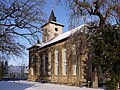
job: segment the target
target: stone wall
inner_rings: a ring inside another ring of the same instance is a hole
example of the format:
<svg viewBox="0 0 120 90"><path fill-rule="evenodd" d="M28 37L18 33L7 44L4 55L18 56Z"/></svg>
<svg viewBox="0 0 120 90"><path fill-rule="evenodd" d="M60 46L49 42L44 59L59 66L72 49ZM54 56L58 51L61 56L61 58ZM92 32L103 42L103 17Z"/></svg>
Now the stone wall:
<svg viewBox="0 0 120 90"><path fill-rule="evenodd" d="M88 50L89 50L86 44L86 35L80 32L76 34L74 35L76 36L72 36L65 40L57 43L53 45L49 46L48 47L36 50L36 48L34 48L28 52L30 52L30 57L29 62L33 61L32 62L34 63L29 63L29 77L28 79L32 81L44 81L53 83L66 84L77 85L81 85L81 86L86 84L86 82L91 80L92 66L92 64L88 57L89 57ZM66 48L67 52L67 74L65 75L62 74L62 48ZM56 48L58 51L58 75L55 75L55 52ZM49 68L48 59L48 53L51 52L51 75L49 75L48 71L49 73L48 66ZM73 65L76 64L76 75L73 75ZM44 70L44 60L46 60L45 67L46 73ZM31 75L31 68L33 68L33 75ZM75 47L75 52L73 52L73 47ZM43 57L45 54L45 59L43 59ZM31 54L34 53L34 55Z"/></svg>

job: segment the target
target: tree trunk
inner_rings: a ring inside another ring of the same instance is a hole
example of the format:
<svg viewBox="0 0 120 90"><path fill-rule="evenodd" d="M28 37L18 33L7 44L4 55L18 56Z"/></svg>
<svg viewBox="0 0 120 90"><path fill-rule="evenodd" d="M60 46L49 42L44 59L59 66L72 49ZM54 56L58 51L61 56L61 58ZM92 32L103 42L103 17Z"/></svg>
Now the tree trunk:
<svg viewBox="0 0 120 90"><path fill-rule="evenodd" d="M105 24L105 20L102 16L100 19L99 27L102 28L103 28Z"/></svg>
<svg viewBox="0 0 120 90"><path fill-rule="evenodd" d="M118 80L116 83L116 90L118 90L119 84Z"/></svg>
<svg viewBox="0 0 120 90"><path fill-rule="evenodd" d="M94 88L98 88L98 73L97 69L98 69L95 65L93 70L92 77L92 87Z"/></svg>

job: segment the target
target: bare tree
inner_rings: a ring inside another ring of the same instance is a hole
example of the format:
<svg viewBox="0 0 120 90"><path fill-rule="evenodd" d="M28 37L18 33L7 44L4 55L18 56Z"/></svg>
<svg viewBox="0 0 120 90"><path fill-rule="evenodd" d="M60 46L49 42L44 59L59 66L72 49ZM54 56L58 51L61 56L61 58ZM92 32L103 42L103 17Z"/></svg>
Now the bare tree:
<svg viewBox="0 0 120 90"><path fill-rule="evenodd" d="M23 55L25 48L25 46L20 43L19 40L20 38L25 39L31 43L33 43L35 38L36 39L38 38L36 33L40 32L40 25L44 20L44 16L43 9L45 2L44 0L1 0L0 3L0 57L13 56L21 56L22 53Z"/></svg>
<svg viewBox="0 0 120 90"><path fill-rule="evenodd" d="M112 22L119 24L120 24L120 9L119 11L120 5L120 1L118 0L66 0L66 2L68 6L70 18L70 24L71 26L75 24L75 22L77 23L81 22L81 17L86 16L91 17L89 16L93 16L93 20L95 18L99 21L99 25L101 28L103 24L108 23L114 23ZM62 0L56 0L58 1L62 3Z"/></svg>

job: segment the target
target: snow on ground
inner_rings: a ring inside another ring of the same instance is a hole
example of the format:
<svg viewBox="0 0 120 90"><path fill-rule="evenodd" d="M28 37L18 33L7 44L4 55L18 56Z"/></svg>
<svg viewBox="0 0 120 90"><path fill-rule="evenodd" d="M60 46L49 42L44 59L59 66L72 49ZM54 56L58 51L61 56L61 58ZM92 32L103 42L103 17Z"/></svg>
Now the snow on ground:
<svg viewBox="0 0 120 90"><path fill-rule="evenodd" d="M15 83L12 81L0 81L0 90L105 90L103 89L99 89L85 88L86 87L82 88L73 86L60 85L47 83L32 82L24 81L16 81Z"/></svg>

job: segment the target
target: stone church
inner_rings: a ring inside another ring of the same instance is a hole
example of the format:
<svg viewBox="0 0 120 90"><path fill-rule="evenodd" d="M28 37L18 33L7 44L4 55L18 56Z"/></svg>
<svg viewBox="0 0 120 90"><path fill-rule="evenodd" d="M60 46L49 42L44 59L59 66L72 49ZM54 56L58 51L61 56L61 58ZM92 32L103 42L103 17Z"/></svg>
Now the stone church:
<svg viewBox="0 0 120 90"><path fill-rule="evenodd" d="M73 85L77 85L81 86L86 85L86 82L91 81L92 75L92 63L90 59L89 58L90 56L88 52L89 50L86 40L87 36L87 25L85 24L68 31L64 33L62 32L62 28L65 26L62 24L57 22L55 15L53 10L52 9L48 22L41 26L42 36L42 42L41 42L38 40L36 44L37 45L31 46L33 47L28 48L29 52L29 69L28 80L33 81L45 82L61 84Z"/></svg>

